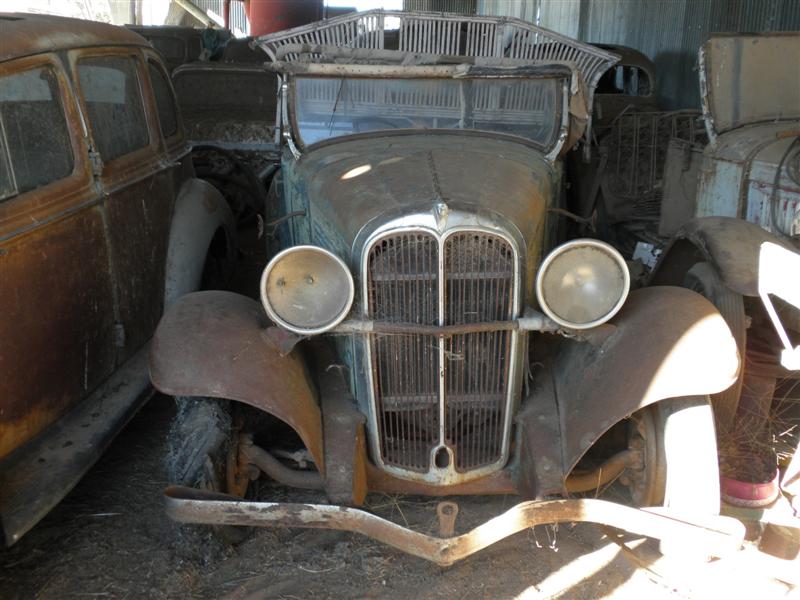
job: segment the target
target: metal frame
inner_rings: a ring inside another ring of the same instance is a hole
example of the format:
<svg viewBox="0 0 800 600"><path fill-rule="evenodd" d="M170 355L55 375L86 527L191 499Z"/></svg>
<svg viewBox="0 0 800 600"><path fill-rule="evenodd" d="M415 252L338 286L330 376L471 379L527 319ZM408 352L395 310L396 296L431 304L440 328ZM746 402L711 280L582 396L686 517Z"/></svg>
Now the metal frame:
<svg viewBox="0 0 800 600"><path fill-rule="evenodd" d="M534 64L566 64L578 71L588 87L586 139L591 139L593 97L597 83L605 71L619 61L620 56L517 18L473 15L469 16L436 12L371 10L342 16L258 37L253 41L262 47L273 62L278 60L278 51L287 46L301 44L316 46L322 45L366 49L385 50L385 30L394 31L393 20L398 26L398 53L406 53L434 58L462 56L500 59L507 58L524 60ZM284 59L290 62L299 60L301 55L289 52ZM463 41L465 49L461 51L463 29L467 29Z"/></svg>
<svg viewBox="0 0 800 600"><path fill-rule="evenodd" d="M370 443L375 462L383 470L399 478L424 482L439 486L447 486L476 479L500 470L508 462L510 446L510 434L514 403L518 393L519 331L511 330L507 387L501 456L495 463L461 473L456 470L454 457L451 449L445 445L445 373L442 367L445 363L445 346L443 336L438 336L439 384L439 444L432 450L430 470L424 473L387 465L383 461L379 443L374 374L372 363L372 349L368 334L364 335L365 343L364 359L368 383L368 426ZM509 231L499 227L491 227L476 222L474 216L448 211L447 219L456 221L456 225L450 226L444 221L438 221L432 213L411 214L386 223L372 232L363 245L358 259L363 303L362 310L364 317L368 319L368 255L372 247L383 238L400 233L421 232L434 236L438 244L438 309L439 325L443 327L445 274L444 269L444 246L447 239L454 234L473 231L491 234L503 238L514 251L514 286L512 302L512 319L519 317L521 309L522 283L521 278L522 256L519 243ZM442 469L435 466L435 454L444 447L450 456L447 468ZM458 224L459 217L463 218L464 223Z"/></svg>
<svg viewBox="0 0 800 600"><path fill-rule="evenodd" d="M534 148L542 152L546 160L552 163L560 155L569 133L571 115L569 110L571 82L572 78L567 78L565 73L561 78L563 82L561 88L560 124L547 145L528 138L508 133L495 132L476 129L460 129L456 130L444 129L404 129L382 130L338 136L318 141L308 145L302 140L296 118L296 73L283 73L279 108L276 112L281 125L276 130L281 130L292 155L297 160L308 149L360 136L418 134L444 131L449 134L474 135L511 140ZM316 65L322 67L340 67L338 75L356 78L386 78L390 77L398 79L443 78L460 79L460 75L466 74L469 79L489 79L498 78L485 75L468 76L468 71L461 70L451 65L439 65L431 67L399 67L384 65ZM332 76L334 72L326 73L326 68L317 73L315 69L310 69L304 77L321 77ZM527 79L542 78L529 75L513 75L509 72L508 78ZM556 79L557 75L546 77Z"/></svg>
<svg viewBox="0 0 800 600"><path fill-rule="evenodd" d="M678 547L691 548L693 555L724 556L738 550L743 542L745 530L744 525L732 517L682 514L673 510L658 508L638 509L598 499L568 499L522 502L465 533L453 537L457 506L448 502L441 502L437 508L441 537L423 534L360 509L334 505L242 501L228 495L175 486L165 489L166 511L169 517L178 522L270 527L292 527L348 531L364 535L407 553L445 567L464 559L514 534L537 525L578 522L592 522L671 542Z"/></svg>
<svg viewBox="0 0 800 600"><path fill-rule="evenodd" d="M259 37L255 40L275 62L279 49L290 44L328 45L385 50L385 31L394 29L392 19L398 23L399 51L419 54L523 59L536 62L567 63L576 66L589 86L593 88L604 71L619 60L617 55L517 18L474 15L470 16L437 12L371 10L346 15ZM463 28L467 28L464 39L465 52L460 52ZM290 54L286 59L293 60L299 57Z"/></svg>

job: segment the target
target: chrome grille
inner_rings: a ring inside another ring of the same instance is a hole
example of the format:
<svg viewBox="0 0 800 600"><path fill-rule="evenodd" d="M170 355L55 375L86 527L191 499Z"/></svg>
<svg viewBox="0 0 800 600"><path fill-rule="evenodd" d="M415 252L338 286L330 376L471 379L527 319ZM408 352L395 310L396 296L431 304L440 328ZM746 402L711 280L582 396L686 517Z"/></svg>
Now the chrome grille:
<svg viewBox="0 0 800 600"><path fill-rule="evenodd" d="M441 340L431 335L371 335L370 343L374 404L380 459L384 465L422 473L430 472L432 450L445 444L454 456L450 470L466 472L497 463L504 457L512 332L499 331L455 335ZM438 325L453 325L505 320L514 317L515 255L512 245L500 236L474 231L459 231L448 236L443 243L432 233L413 231L379 238L368 251L366 269L367 309L369 318L379 321Z"/></svg>
<svg viewBox="0 0 800 600"><path fill-rule="evenodd" d="M385 464L422 472L429 470L431 450L437 445L439 437L439 408L438 343L436 337L428 335L387 335L372 337L373 380L381 455ZM432 325L438 324L438 240L431 235L414 232L381 239L371 249L369 255L369 316L374 320Z"/></svg>
<svg viewBox="0 0 800 600"><path fill-rule="evenodd" d="M508 381L508 359L511 334L505 331L456 335L445 341L445 440L454 451L456 470L463 471L494 463L501 457ZM512 318L513 302L514 260L513 250L507 242L495 236L480 233L468 232L451 235L445 242L445 325L451 325L506 320Z"/></svg>

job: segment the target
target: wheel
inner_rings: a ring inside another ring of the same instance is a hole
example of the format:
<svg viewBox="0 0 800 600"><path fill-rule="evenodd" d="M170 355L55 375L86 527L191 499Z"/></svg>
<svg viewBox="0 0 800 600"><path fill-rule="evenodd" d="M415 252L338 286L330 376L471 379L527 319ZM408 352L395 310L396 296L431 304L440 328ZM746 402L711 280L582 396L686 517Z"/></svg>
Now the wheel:
<svg viewBox="0 0 800 600"><path fill-rule="evenodd" d="M718 514L720 507L719 472L713 411L706 396L680 398L659 402L635 413L628 422L628 447L640 454L636 466L625 471L621 480L627 488L631 503L637 506L666 506L681 511L703 514Z"/></svg>
<svg viewBox="0 0 800 600"><path fill-rule="evenodd" d="M747 318L745 314L743 297L729 289L721 279L716 271L709 263L701 262L696 264L687 272L682 286L699 293L709 300L719 311L727 323L736 342L740 358L744 360L746 345ZM725 391L712 395L711 400L714 411L721 444L723 448L730 444L742 391L743 367L735 383Z"/></svg>
<svg viewBox="0 0 800 600"><path fill-rule="evenodd" d="M176 402L178 410L169 432L169 452L167 466L169 480L172 485L181 485L243 497L247 494L250 482L246 472L240 472L238 461L238 432L234 426L229 402L210 398L177 397ZM240 543L248 536L248 529L230 526L216 526L211 529L220 539L230 544Z"/></svg>

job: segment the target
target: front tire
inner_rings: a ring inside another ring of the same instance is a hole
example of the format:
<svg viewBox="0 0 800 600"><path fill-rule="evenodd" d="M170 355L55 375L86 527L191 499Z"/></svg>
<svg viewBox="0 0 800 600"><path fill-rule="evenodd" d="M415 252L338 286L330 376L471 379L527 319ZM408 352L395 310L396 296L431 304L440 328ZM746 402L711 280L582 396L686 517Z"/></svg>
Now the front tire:
<svg viewBox="0 0 800 600"><path fill-rule="evenodd" d="M707 396L681 398L656 404L654 408L658 413L660 448L665 472L663 476L664 486L661 504L681 512L719 515L720 501L719 470L714 415Z"/></svg>
<svg viewBox="0 0 800 600"><path fill-rule="evenodd" d="M730 329L738 348L740 358L744 364L747 332L747 320L744 307L744 301L741 295L729 289L722 280L713 266L706 262L699 262L689 269L681 286L697 292L710 301L717 309L723 317ZM735 420L742 392L743 378L743 368L741 368L736 382L730 387L722 392L710 396L722 445L726 446L731 440L735 425Z"/></svg>
<svg viewBox="0 0 800 600"><path fill-rule="evenodd" d="M709 515L719 514L720 504L719 472L713 411L706 396L693 396L662 401L639 410L628 419L620 422L605 433L582 459L575 471L575 487L582 486L584 481L595 479L596 473L598 482L603 483L602 465L615 462L612 457L626 455L624 470L609 482L613 474L608 474L603 484L596 488L581 488L591 497L599 497L637 507L667 506L677 511Z"/></svg>
<svg viewBox="0 0 800 600"><path fill-rule="evenodd" d="M177 412L169 433L168 477L171 484L180 485L245 497L248 489L249 480L238 472L238 444L239 434L234 426L230 402L211 398L176 397ZM249 529L230 526L213 526L211 531L226 544L238 544L247 537Z"/></svg>

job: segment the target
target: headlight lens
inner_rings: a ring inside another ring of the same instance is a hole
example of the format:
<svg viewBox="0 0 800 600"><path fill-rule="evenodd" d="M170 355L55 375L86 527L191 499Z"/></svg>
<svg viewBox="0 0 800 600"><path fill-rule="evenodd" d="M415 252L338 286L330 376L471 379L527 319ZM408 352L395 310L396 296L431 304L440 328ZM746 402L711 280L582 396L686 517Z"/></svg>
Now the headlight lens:
<svg viewBox="0 0 800 600"><path fill-rule="evenodd" d="M354 296L354 285L352 275L343 261L328 250L314 246L294 246L279 253L269 262L262 275L260 289L262 302L269 317L283 328L302 335L318 334L333 328L343 320L351 308Z"/></svg>
<svg viewBox="0 0 800 600"><path fill-rule="evenodd" d="M594 239L578 239L566 243L553 250L544 260L537 275L536 292L539 303L544 312L556 322L568 328L585 329L597 326L611 319L625 303L630 285L630 275L625 261L618 251L608 244Z"/></svg>

